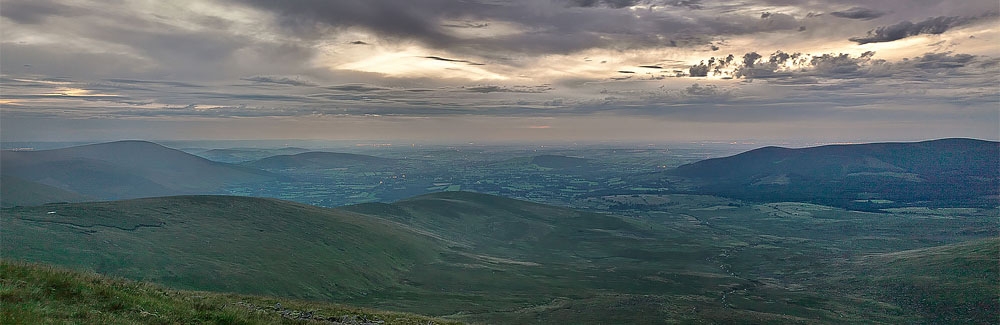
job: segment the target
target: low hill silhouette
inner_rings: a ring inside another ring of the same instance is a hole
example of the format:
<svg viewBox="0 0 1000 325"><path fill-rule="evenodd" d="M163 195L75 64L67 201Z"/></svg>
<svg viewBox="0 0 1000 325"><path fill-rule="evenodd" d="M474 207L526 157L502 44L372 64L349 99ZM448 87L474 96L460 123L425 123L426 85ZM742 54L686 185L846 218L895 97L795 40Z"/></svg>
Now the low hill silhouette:
<svg viewBox="0 0 1000 325"><path fill-rule="evenodd" d="M21 205L26 206L37 205L55 202L80 202L92 200L92 198L76 193L39 183L28 181L18 178L12 176L0 175L0 207L8 207Z"/></svg>
<svg viewBox="0 0 1000 325"><path fill-rule="evenodd" d="M278 176L256 169L216 162L146 141L120 141L51 150L33 151L3 151L0 174L43 184L97 199L108 200L184 194L218 194L226 186L266 181L278 178Z"/></svg>
<svg viewBox="0 0 1000 325"><path fill-rule="evenodd" d="M1000 190L1000 143L973 139L943 139L922 142L834 145L797 149L766 147L728 157L705 160L681 166L666 174L697 180L696 191L738 198L765 201L803 201L851 207L866 207L880 200L904 202L930 201L951 204L989 205L996 202L996 196Z"/></svg>
<svg viewBox="0 0 1000 325"><path fill-rule="evenodd" d="M311 169L330 169L335 168L358 167L378 168L383 167L390 166L396 163L395 159L377 157L373 156L347 153L325 152L307 152L291 155L281 155L269 157L258 160L245 163L244 165L267 170L277 170L294 168Z"/></svg>

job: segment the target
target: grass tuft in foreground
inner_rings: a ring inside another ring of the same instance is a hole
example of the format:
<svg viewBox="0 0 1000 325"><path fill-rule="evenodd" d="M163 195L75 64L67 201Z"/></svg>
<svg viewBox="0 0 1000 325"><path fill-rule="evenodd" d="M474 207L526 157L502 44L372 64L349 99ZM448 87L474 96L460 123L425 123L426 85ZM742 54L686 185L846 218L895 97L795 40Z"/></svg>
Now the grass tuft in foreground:
<svg viewBox="0 0 1000 325"><path fill-rule="evenodd" d="M174 290L148 283L113 278L52 267L45 265L3 260L0 264L0 324L52 324L75 323L104 324L184 324L203 323L226 324L410 324L457 324L457 322L404 313L380 311L325 303L298 301L257 296Z"/></svg>

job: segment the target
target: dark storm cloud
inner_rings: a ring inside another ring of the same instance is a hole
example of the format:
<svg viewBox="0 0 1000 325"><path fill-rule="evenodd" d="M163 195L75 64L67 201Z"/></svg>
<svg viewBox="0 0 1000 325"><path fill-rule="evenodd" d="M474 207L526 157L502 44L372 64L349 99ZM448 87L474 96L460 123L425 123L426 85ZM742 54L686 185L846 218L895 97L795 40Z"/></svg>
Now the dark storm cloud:
<svg viewBox="0 0 1000 325"><path fill-rule="evenodd" d="M429 43L448 42L453 38L440 30L436 15L452 13L461 9L450 6L465 8L471 5L464 3L456 3L440 0L413 1L371 0L345 0L339 1L305 0L273 1L267 0L234 0L274 12L279 15L279 23L294 35L307 38L319 38L330 32L329 27L363 26L385 36L418 39Z"/></svg>
<svg viewBox="0 0 1000 325"><path fill-rule="evenodd" d="M869 20L881 17L887 13L883 12L862 7L853 7L847 10L831 12L830 14L836 17L852 19Z"/></svg>
<svg viewBox="0 0 1000 325"><path fill-rule="evenodd" d="M980 18L977 17L959 17L955 16L951 17L939 16L916 23L905 21L892 25L879 27L868 32L866 36L860 37L853 37L848 40L861 44L884 42L890 42L913 36L924 34L941 34L955 27L968 24Z"/></svg>
<svg viewBox="0 0 1000 325"><path fill-rule="evenodd" d="M452 52L487 57L504 57L510 54L565 54L594 48L631 49L673 47L709 47L714 35L741 35L772 31L798 31L802 23L791 15L775 12L762 21L759 17L737 12L724 13L721 20L719 13L703 10L700 1L609 1L523 0L491 1L481 0L459 1L431 0L419 1L381 0L355 0L333 1L309 0L272 1L262 0L228 0L249 5L273 13L283 30L289 37L304 40L321 39L347 27L363 28L388 40L406 40L419 42L427 46ZM487 36L455 36L452 29L471 28L490 30L493 26L486 21L501 21L527 27L531 31ZM650 6L645 10L618 9L637 4ZM677 9L669 10L651 10L665 5Z"/></svg>

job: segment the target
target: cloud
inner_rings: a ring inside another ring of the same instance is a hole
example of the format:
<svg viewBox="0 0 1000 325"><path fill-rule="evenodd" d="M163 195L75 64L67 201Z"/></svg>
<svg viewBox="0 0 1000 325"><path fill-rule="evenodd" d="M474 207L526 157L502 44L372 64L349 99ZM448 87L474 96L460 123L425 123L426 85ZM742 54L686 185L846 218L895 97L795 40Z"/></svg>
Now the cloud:
<svg viewBox="0 0 1000 325"><path fill-rule="evenodd" d="M866 36L860 37L853 37L848 39L859 44L863 44L894 41L913 36L924 34L941 34L955 27L968 24L978 19L974 17L959 17L955 16L951 17L939 16L916 23L905 21L892 25L879 27L868 32Z"/></svg>
<svg viewBox="0 0 1000 325"><path fill-rule="evenodd" d="M5 72L71 76L89 78L129 78L140 79L173 78L207 80L261 74L291 74L310 70L307 63L315 53L313 45L298 43L293 39L260 37L267 32L251 33L243 24L227 18L226 13L193 11L180 6L162 6L158 3L121 2L115 5L102 6L84 1L42 1L4 0L2 6L4 37L2 63ZM213 2L205 2L203 7L213 7Z"/></svg>
<svg viewBox="0 0 1000 325"><path fill-rule="evenodd" d="M618 9L635 6L662 6L681 7L691 9L703 9L704 7L701 0L654 1L646 0L572 0L568 1L574 6L583 7L600 7Z"/></svg>
<svg viewBox="0 0 1000 325"><path fill-rule="evenodd" d="M723 72L723 69L726 69L735 62L735 55L730 54L723 58L719 58L711 57L707 62L703 61L696 65L690 67L687 76L696 77L706 77L711 72L713 76L729 74L729 71ZM678 76L684 76L683 74Z"/></svg>
<svg viewBox="0 0 1000 325"><path fill-rule="evenodd" d="M691 9L703 9L702 2L702 0L681 0L677 1L671 1L667 3L670 5L680 7L685 7Z"/></svg>
<svg viewBox="0 0 1000 325"><path fill-rule="evenodd" d="M830 14L833 16L843 18L865 20L869 20L881 17L887 13L884 12L870 9L862 7L853 7L847 10L831 12Z"/></svg>
<svg viewBox="0 0 1000 325"><path fill-rule="evenodd" d="M875 78L905 78L932 72L936 74L964 74L970 71L959 72L961 68L966 68L976 62L977 57L969 54L937 53L927 53L917 57L904 59L896 63L874 58L876 53L870 50L857 56L845 53L828 53L817 55L810 55L802 53L788 53L779 50L766 56L755 52L749 52L743 55L741 61L731 54L724 58L718 59L714 57L690 67L688 77L730 76L739 79L762 79L784 84L814 83L831 80ZM982 64L990 64L991 60L984 60ZM978 74L986 71L977 71Z"/></svg>
<svg viewBox="0 0 1000 325"><path fill-rule="evenodd" d="M949 53L928 53L915 59L913 63L915 67L926 70L936 70L945 69L950 70L967 66L975 59L975 56L967 54L958 54L952 55Z"/></svg>
<svg viewBox="0 0 1000 325"><path fill-rule="evenodd" d="M511 87L495 85L479 85L477 86L460 87L465 91L479 93L491 93L495 92L512 93L543 93L554 89L548 85L532 86L513 86Z"/></svg>
<svg viewBox="0 0 1000 325"><path fill-rule="evenodd" d="M174 87L195 88L204 88L204 85L199 85L191 83L183 82L170 81L156 80L141 80L131 79L113 78L105 79L105 81L117 84L123 84L146 85L158 85Z"/></svg>
<svg viewBox="0 0 1000 325"><path fill-rule="evenodd" d="M640 2L639 0L572 0L571 3L577 6L582 7L598 7L621 8L633 6Z"/></svg>
<svg viewBox="0 0 1000 325"><path fill-rule="evenodd" d="M682 93L689 96L702 97L713 97L725 94L721 91L720 91L718 86L712 85L702 86L696 83L684 89Z"/></svg>
<svg viewBox="0 0 1000 325"><path fill-rule="evenodd" d="M304 0L271 1L267 0L228 0L236 3L248 5L273 14L280 28L289 38L307 41L314 41L337 36L346 30L357 29L375 35L385 43L417 42L425 47L450 53L491 58L504 58L542 54L565 54L592 49L634 49L672 47L710 47L714 37L780 31L796 32L804 24L792 14L774 11L765 19L760 19L760 12L750 13L752 6L744 9L732 9L722 5L708 6L699 1L601 0L472 0L466 1L424 0L419 2L395 0L348 0L338 1ZM477 33L460 33L454 29L478 29ZM638 5L641 9L624 9Z"/></svg>
<svg viewBox="0 0 1000 325"><path fill-rule="evenodd" d="M424 58L440 61L450 62L465 63L469 65L474 65L478 66L485 65L485 64L473 62L472 61L457 59L453 59L436 56L424 56Z"/></svg>
<svg viewBox="0 0 1000 325"><path fill-rule="evenodd" d="M369 85L359 84L347 84L343 85L330 86L324 88L338 91L351 92L371 92L385 90L387 89L379 87L374 87Z"/></svg>
<svg viewBox="0 0 1000 325"><path fill-rule="evenodd" d="M689 76L694 77L706 77L708 74L710 67L703 62L698 65L692 66L689 70Z"/></svg>
<svg viewBox="0 0 1000 325"><path fill-rule="evenodd" d="M452 12L459 9L447 10L446 1L434 0L417 2L382 0L355 0L333 1L306 0L273 1L265 0L244 0L239 2L274 12L278 15L278 24L292 35L308 39L320 39L327 33L336 32L328 27L362 26L384 36L416 39L430 43L445 42L453 38L440 29L435 17L439 13ZM455 7L466 7L466 4L456 4Z"/></svg>
<svg viewBox="0 0 1000 325"><path fill-rule="evenodd" d="M256 76L252 77L244 78L241 80L252 81L258 83L264 83L284 85L295 86L316 86L316 84L305 80L301 80L297 78L294 79L286 77L272 76Z"/></svg>
<svg viewBox="0 0 1000 325"><path fill-rule="evenodd" d="M196 8L164 2L122 1L110 6L94 0L0 0L3 32L0 81L4 86L4 98L18 102L4 107L4 118L23 116L61 118L285 116L289 117L334 116L503 116L654 115L679 120L749 121L823 116L898 117L914 110L935 117L960 115L995 121L997 50L989 42L997 39L998 28L984 23L996 4L985 0L958 1L928 0L916 5L907 0L868 1L748 0L740 2L687 0L418 0L202 0ZM934 38L940 44L915 39L913 47L856 45L944 32L975 23L982 25ZM961 113L945 111L953 107L972 107ZM877 107L900 104L893 113ZM860 53L869 48L879 48L879 55Z"/></svg>
<svg viewBox="0 0 1000 325"><path fill-rule="evenodd" d="M489 23L479 23L466 21L459 23L441 24L442 27L460 28L467 28L480 29L489 27Z"/></svg>
<svg viewBox="0 0 1000 325"><path fill-rule="evenodd" d="M15 22L23 24L42 24L49 16L72 16L81 14L87 10L62 4L45 1L28 1L6 0L0 3L0 16L10 19Z"/></svg>

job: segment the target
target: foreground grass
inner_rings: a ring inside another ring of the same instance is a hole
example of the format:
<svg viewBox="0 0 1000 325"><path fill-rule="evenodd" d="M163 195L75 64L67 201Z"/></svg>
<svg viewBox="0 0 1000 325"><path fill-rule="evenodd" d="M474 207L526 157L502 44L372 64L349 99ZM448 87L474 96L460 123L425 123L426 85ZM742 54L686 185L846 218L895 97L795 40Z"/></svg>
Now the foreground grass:
<svg viewBox="0 0 1000 325"><path fill-rule="evenodd" d="M1000 317L1000 246L1000 238L996 237L950 245L867 256L860 262L869 275L865 284L884 289L880 293L890 301L921 313L928 322L942 324L996 324Z"/></svg>
<svg viewBox="0 0 1000 325"><path fill-rule="evenodd" d="M256 296L175 290L152 284L113 278L37 264L3 260L0 267L0 324L53 324L76 323L101 324L182 324L204 323L225 324L305 324L322 323L345 324L456 324L456 322L397 312L388 312L324 303L297 301Z"/></svg>

